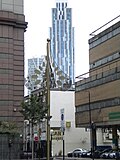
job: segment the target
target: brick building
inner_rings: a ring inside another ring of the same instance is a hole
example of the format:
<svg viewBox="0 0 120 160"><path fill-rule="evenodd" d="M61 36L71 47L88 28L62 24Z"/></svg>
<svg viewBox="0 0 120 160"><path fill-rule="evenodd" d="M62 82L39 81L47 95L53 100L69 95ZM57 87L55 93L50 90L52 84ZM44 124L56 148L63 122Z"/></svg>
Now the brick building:
<svg viewBox="0 0 120 160"><path fill-rule="evenodd" d="M117 147L118 145L118 138L117 134L120 126L120 75L120 25L119 16L114 19L118 19L118 21L113 24L114 20L111 26L95 35L90 39L89 40L89 75L88 77L83 79L84 80L78 80L76 83L75 102L76 114L75 112L76 122L76 126L79 127L87 127L91 126L93 130L93 141L95 141L95 145L97 145L96 135L96 131L99 127L103 130L107 129L112 131L113 146ZM98 29L102 29L102 26L101 28Z"/></svg>

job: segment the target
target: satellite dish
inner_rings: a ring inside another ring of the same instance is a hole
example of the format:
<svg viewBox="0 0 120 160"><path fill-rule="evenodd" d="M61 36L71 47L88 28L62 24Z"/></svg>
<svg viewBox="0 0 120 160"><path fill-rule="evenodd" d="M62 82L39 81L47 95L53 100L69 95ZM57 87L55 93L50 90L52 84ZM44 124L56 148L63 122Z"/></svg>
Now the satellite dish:
<svg viewBox="0 0 120 160"><path fill-rule="evenodd" d="M36 75L32 75L31 78L33 79L37 79L39 77Z"/></svg>
<svg viewBox="0 0 120 160"><path fill-rule="evenodd" d="M40 84L40 80L36 80L35 82L35 86L36 85Z"/></svg>
<svg viewBox="0 0 120 160"><path fill-rule="evenodd" d="M62 86L62 82L59 80L57 80L57 82L58 86Z"/></svg>
<svg viewBox="0 0 120 160"><path fill-rule="evenodd" d="M40 70L36 69L33 71L37 74L40 74L41 73Z"/></svg>

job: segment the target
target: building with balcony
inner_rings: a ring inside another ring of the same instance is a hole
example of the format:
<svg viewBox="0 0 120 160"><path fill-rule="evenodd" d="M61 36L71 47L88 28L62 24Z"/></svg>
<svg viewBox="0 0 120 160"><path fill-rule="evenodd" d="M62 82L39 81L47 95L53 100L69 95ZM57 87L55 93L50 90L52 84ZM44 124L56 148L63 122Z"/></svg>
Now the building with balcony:
<svg viewBox="0 0 120 160"><path fill-rule="evenodd" d="M69 78L71 84L74 84L74 62L74 29L72 26L72 9L67 6L68 5L67 0L56 0L56 8L52 8L52 27L50 27L50 31L51 49L51 56L55 65L59 67Z"/></svg>

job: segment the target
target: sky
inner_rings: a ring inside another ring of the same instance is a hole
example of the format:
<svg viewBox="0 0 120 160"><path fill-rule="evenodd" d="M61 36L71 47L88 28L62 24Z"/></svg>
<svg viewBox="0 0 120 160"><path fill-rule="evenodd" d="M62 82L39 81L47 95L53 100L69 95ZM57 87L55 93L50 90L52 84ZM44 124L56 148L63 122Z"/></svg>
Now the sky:
<svg viewBox="0 0 120 160"><path fill-rule="evenodd" d="M73 9L72 10L72 25L75 29L75 76L81 75L82 74L88 72L89 68L89 48L88 41L90 37L89 34L106 23L113 19L119 15L120 15L120 0L68 0L68 7ZM49 38L49 27L53 26L52 25L52 22L51 9L56 7L56 0L24 0L24 9L25 19L27 23L28 21L28 27L25 33L25 65L27 69L27 60L28 58L39 57L42 55L46 55L47 54L46 49L47 38Z"/></svg>

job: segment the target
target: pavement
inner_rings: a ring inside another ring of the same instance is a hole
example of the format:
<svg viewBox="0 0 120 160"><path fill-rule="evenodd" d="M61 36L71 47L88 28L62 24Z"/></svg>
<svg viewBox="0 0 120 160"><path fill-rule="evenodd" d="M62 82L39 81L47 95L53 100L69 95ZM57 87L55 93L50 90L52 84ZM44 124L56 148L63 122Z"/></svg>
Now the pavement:
<svg viewBox="0 0 120 160"><path fill-rule="evenodd" d="M91 158L82 158L68 157L64 157L64 160L94 160ZM63 160L63 157L53 157L51 158L49 159L51 160ZM115 159L93 159L96 160L117 160ZM33 160L31 159L10 159L13 160ZM46 158L40 158L40 160L46 160ZM34 160L39 160L39 158L34 158Z"/></svg>
<svg viewBox="0 0 120 160"><path fill-rule="evenodd" d="M65 158L65 160L93 160L90 158L75 158L69 159L71 158ZM10 159L13 160L33 160L31 159ZM57 159L61 160L59 159L63 160L63 158L55 158L57 157L53 158L53 160L59 160ZM111 160L111 159L93 159L96 160ZM38 158L34 158L34 160L38 160L40 159ZM40 158L42 159L39 160L45 160L45 159ZM117 159L113 159L112 160L116 160ZM7 158L6 160L8 160Z"/></svg>
<svg viewBox="0 0 120 160"><path fill-rule="evenodd" d="M111 160L111 159L100 159L96 158L98 159L86 158L77 158L73 157L75 158L71 157L73 158L69 157L65 157L65 160ZM63 157L54 157L53 160L63 160ZM112 160L116 160L117 159L113 159Z"/></svg>

